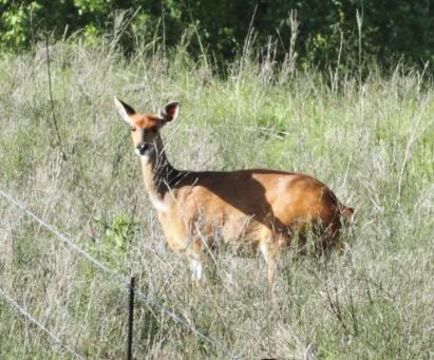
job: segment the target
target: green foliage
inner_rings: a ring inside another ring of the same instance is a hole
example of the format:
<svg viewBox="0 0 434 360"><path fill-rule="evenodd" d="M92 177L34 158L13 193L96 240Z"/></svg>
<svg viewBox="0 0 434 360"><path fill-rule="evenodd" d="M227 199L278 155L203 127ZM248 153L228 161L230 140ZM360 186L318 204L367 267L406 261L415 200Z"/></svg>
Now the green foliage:
<svg viewBox="0 0 434 360"><path fill-rule="evenodd" d="M262 108L260 113L257 115L256 126L264 131L264 136L286 136L288 132L288 126L287 119L292 115L287 105L285 104L273 102L274 103L265 103Z"/></svg>
<svg viewBox="0 0 434 360"><path fill-rule="evenodd" d="M179 43L185 30L193 26L195 34L189 45L189 50L195 57L210 53L218 62L232 60L242 49L251 24L255 32L256 45L264 48L272 37L277 44L277 58L282 59L290 47L290 27L289 13L294 10L301 23L295 48L302 63L327 65L338 61L341 47L346 58L340 60L346 66L353 67L375 56L381 64L389 67L402 57L417 64L434 59L434 8L426 2L393 1L393 7L388 0L334 0L322 1L310 0L304 1L294 0L258 1L254 0L186 1L163 0L159 2L151 0L65 0L53 2L49 0L21 1L1 0L0 5L0 51L20 51L29 47L47 32L52 33L56 39L72 35L79 31L89 45L98 45L103 34L113 34L128 54L141 43L150 43L158 38L163 40L165 46L171 47ZM358 13L360 21L356 20Z"/></svg>
<svg viewBox="0 0 434 360"><path fill-rule="evenodd" d="M113 218L111 226L104 225L104 232L102 237L102 241L105 251L112 252L125 252L128 250L128 246L133 242L135 234L134 228L135 224L132 219L126 216L121 214L116 216Z"/></svg>
<svg viewBox="0 0 434 360"><path fill-rule="evenodd" d="M31 22L34 18L35 14L42 7L36 2L25 2L14 4L14 2L11 3L7 0L0 0L0 51L4 51L12 49L15 50L20 50L28 46L31 35Z"/></svg>
<svg viewBox="0 0 434 360"><path fill-rule="evenodd" d="M120 214L115 216L110 220L102 218L96 221L100 224L100 235L98 236L99 240L91 246L92 253L103 259L106 264L113 268L118 269L122 267L126 260L126 257L135 239L136 224L134 219L123 214Z"/></svg>

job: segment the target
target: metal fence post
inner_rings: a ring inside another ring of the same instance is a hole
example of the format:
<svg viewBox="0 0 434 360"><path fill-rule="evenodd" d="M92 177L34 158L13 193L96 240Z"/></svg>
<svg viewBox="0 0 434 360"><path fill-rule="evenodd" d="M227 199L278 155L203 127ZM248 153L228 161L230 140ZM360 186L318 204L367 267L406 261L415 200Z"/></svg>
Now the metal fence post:
<svg viewBox="0 0 434 360"><path fill-rule="evenodd" d="M130 281L129 292L129 304L128 323L128 327L127 348L127 360L133 360L133 354L132 350L133 340L133 331L134 309L134 298L135 278L131 277Z"/></svg>

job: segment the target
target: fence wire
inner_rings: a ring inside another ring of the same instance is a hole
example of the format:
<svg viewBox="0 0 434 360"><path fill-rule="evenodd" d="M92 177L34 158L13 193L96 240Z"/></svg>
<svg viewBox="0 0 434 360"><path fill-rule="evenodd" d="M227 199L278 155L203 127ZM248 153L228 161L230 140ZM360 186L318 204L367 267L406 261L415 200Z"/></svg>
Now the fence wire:
<svg viewBox="0 0 434 360"><path fill-rule="evenodd" d="M51 225L39 217L33 212L28 209L24 204L18 201L8 193L0 189L0 195L31 218L57 237L59 239L67 246L91 263L97 268L114 279L122 290L128 293L129 289L129 281L127 278L116 273L112 270L93 257L62 233L58 231L55 227ZM197 337L211 345L216 349L225 349L225 352L230 359L240 358L231 351L219 340L209 337L192 325L187 319L176 314L162 305L155 299L150 301L146 295L138 289L135 289L136 298L141 300L148 307L154 307L164 314L171 318L174 322L179 324L188 329ZM45 332L49 331L43 328Z"/></svg>
<svg viewBox="0 0 434 360"><path fill-rule="evenodd" d="M74 349L62 342L60 338L48 330L41 322L36 319L27 311L23 308L8 294L4 290L0 288L0 296L4 298L14 310L22 316L27 319L35 325L52 339L53 343L57 345L65 350L76 358L81 360L85 360L85 358L74 350Z"/></svg>

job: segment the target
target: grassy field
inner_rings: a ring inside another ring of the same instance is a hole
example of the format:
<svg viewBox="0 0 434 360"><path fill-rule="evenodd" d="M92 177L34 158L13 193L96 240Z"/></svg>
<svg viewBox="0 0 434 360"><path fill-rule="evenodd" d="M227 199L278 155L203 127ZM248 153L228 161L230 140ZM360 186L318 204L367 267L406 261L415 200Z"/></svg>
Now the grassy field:
<svg viewBox="0 0 434 360"><path fill-rule="evenodd" d="M111 271L106 273L0 195L0 288L74 351L89 359L118 359L125 358L128 298L114 274L127 278L134 273L147 302L138 298L135 315L134 353L137 359L211 359L275 357L281 359L403 359L434 357L434 124L434 88L431 80L416 71L397 68L393 74L384 77L372 66L364 80L335 71L323 74L311 69L293 74L269 61L255 62L247 55L233 66L225 78L216 76L206 61L192 62L181 45L170 57L151 49L139 51L128 62L109 46L94 50L64 42L49 48L49 63L45 46L37 47L33 54L0 59L0 188L56 229ZM120 120L111 101L115 94L141 111L155 111L169 100L181 101L180 119L163 131L169 158L177 168L226 170L254 167L266 167L312 174L330 186L345 205L357 208L354 225L345 232L346 252L341 256L333 255L326 261L311 256L297 258L288 253L283 260L275 289L271 296L266 285L266 269L262 258L242 258L228 252L217 253L207 269L208 285L194 291L190 286L188 264L167 250L162 231L143 186L139 164L133 152L128 130ZM53 343L53 339L16 311L0 293L0 359L71 359L75 356ZM177 315L183 324L162 310L162 306ZM195 328L209 340L196 336Z"/></svg>

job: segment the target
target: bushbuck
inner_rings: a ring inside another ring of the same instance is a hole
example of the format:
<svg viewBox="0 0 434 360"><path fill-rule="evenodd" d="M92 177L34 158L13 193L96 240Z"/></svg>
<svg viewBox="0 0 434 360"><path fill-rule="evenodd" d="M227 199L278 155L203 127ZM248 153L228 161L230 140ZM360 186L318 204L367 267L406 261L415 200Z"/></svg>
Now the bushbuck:
<svg viewBox="0 0 434 360"><path fill-rule="evenodd" d="M130 126L135 152L140 158L145 186L152 204L157 211L168 245L176 253L186 255L190 262L193 282L197 284L202 280L202 254L204 249L213 249L222 242L250 246L255 252L259 249L264 256L267 266L268 283L272 284L275 279L279 256L283 248L288 247L295 236L300 239L311 228L319 231L316 247L322 251L338 243L338 238L345 218L351 218L354 209L342 205L334 194L326 185L312 177L304 174L264 169L255 169L231 171L192 171L175 169L168 160L160 133L161 128L177 118L179 110L179 102L169 102L159 114L141 113L137 112L130 106L115 97L114 103L122 119Z"/></svg>

